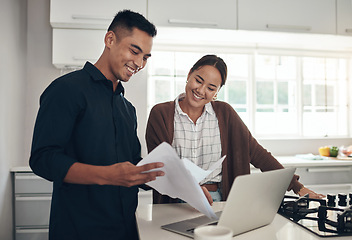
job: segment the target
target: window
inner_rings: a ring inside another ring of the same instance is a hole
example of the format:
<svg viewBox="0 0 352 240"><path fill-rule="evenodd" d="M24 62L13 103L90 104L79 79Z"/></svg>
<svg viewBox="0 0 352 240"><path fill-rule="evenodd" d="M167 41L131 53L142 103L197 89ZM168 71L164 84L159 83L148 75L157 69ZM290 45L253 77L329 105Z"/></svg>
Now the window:
<svg viewBox="0 0 352 240"><path fill-rule="evenodd" d="M237 112L255 136L262 137L345 137L349 135L348 114L348 75L350 63L348 58L332 57L300 56L299 54L283 55L266 53L260 55L254 50L248 53L224 53L220 51L216 54L224 59L228 67L228 76L227 81L218 94L218 99L228 102ZM202 56L207 53L159 51L154 51L149 65L148 78L148 103L149 109L154 105L161 102L174 100L179 93L183 92L188 72L194 63Z"/></svg>
<svg viewBox="0 0 352 240"><path fill-rule="evenodd" d="M257 55L255 63L255 87L256 91L255 114L255 121L254 128L257 135L295 135L298 133L297 110L296 100L297 98L297 70L297 58L290 56L281 56Z"/></svg>
<svg viewBox="0 0 352 240"><path fill-rule="evenodd" d="M347 95L347 68L345 59L319 58L309 58L307 57L302 59L302 71L303 75L302 84L303 99L302 106L303 110L302 117L303 124L302 129L304 135L314 135L316 132L326 136L337 135L344 135L348 132L347 117L348 110Z"/></svg>

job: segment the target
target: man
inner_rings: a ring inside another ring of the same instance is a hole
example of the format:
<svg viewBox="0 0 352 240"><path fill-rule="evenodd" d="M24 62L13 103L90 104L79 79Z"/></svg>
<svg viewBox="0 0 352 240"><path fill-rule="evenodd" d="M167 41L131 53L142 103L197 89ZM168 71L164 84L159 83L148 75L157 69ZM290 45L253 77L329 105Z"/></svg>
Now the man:
<svg viewBox="0 0 352 240"><path fill-rule="evenodd" d="M87 61L83 69L68 74L53 81L40 97L40 105L34 131L30 161L30 165L35 174L53 182L53 190L49 231L49 239L53 240L124 239L138 239L138 233L136 225L135 212L137 201L138 185L154 180L159 176L165 175L161 170L144 173L149 170L162 167L162 163L150 164L138 167L134 165L140 161L140 144L136 133L137 125L135 109L130 102L123 97L124 89L121 82L127 82L131 77L145 66L151 51L153 38L156 34L155 26L139 14L125 9L117 14L111 24L105 36L105 48L98 61L93 65Z"/></svg>

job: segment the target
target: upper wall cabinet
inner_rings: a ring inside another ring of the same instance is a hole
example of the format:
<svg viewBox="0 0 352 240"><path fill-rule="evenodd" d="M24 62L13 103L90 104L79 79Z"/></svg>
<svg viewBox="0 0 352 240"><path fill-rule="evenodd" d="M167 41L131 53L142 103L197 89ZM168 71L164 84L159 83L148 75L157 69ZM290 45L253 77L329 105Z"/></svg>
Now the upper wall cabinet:
<svg viewBox="0 0 352 240"><path fill-rule="evenodd" d="M335 0L254 0L238 0L238 29L245 30L259 30L289 32L313 33L330 34L336 34L336 9Z"/></svg>
<svg viewBox="0 0 352 240"><path fill-rule="evenodd" d="M146 16L147 0L102 0L98 1L94 0L51 0L50 11L50 19L51 25L55 28L81 28L102 29L106 30L117 12L124 9L129 9L140 13Z"/></svg>
<svg viewBox="0 0 352 240"><path fill-rule="evenodd" d="M157 26L168 26L187 27L210 28L232 29L236 29L237 25L237 0L223 0L219 1L209 0L179 0L175 1L157 0L148 0L148 19Z"/></svg>
<svg viewBox="0 0 352 240"><path fill-rule="evenodd" d="M106 30L78 29L62 29L54 28L53 31L52 60L54 65L58 68L75 67L79 67L83 66L86 61L91 61L89 62L95 63L98 59L102 52L105 46L104 42L104 38Z"/></svg>
<svg viewBox="0 0 352 240"><path fill-rule="evenodd" d="M352 35L352 1L350 0L337 0L337 34L346 35Z"/></svg>

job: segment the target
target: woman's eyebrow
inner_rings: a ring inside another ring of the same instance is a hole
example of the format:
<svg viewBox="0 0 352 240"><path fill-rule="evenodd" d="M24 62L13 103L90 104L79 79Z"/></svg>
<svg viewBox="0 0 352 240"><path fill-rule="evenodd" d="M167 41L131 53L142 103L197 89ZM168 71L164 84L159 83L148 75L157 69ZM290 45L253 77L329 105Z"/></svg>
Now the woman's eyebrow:
<svg viewBox="0 0 352 240"><path fill-rule="evenodd" d="M200 79L204 81L204 80L201 76L197 74L196 76L200 78Z"/></svg>
<svg viewBox="0 0 352 240"><path fill-rule="evenodd" d="M199 77L203 82L204 80L201 76L197 74L196 76ZM208 84L216 88L218 87L214 84L210 84L212 83Z"/></svg>

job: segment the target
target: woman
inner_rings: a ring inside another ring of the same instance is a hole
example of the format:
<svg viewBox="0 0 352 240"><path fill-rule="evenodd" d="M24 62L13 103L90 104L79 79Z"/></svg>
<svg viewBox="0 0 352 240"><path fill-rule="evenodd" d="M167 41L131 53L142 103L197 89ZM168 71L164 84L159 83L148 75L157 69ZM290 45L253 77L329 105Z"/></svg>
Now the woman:
<svg viewBox="0 0 352 240"><path fill-rule="evenodd" d="M180 94L174 101L158 104L152 108L148 121L146 133L147 148L149 153L162 142L167 142L173 146L180 158L187 158L204 169L208 169L212 162L218 160L221 156L226 155L222 168L216 170L201 183L204 192L210 202L226 200L233 182L236 176L250 173L250 164L264 171L284 168L279 162L257 142L235 111L229 104L219 101L214 101L221 87L226 83L227 69L225 62L215 55L207 55L199 59L190 70L188 75L184 93ZM306 188L298 181L299 177L295 174L288 189L302 196L309 193L311 197L320 198L325 197ZM154 203L166 203L179 202L179 199L173 199L154 191L153 196Z"/></svg>

